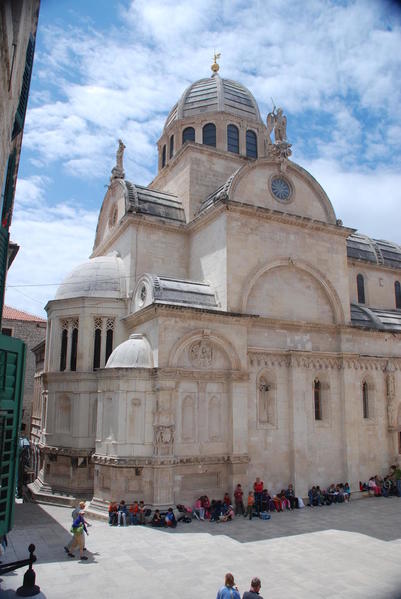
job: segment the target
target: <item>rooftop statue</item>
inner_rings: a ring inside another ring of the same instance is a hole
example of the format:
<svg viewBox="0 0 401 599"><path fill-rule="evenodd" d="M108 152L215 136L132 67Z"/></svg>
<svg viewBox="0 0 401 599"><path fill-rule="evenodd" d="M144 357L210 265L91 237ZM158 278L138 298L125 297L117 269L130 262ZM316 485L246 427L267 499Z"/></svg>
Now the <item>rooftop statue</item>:
<svg viewBox="0 0 401 599"><path fill-rule="evenodd" d="M277 108L273 104L273 110L267 116L267 129L269 146L268 147L268 151L271 156L277 157L282 159L287 158L291 155L291 149L290 151L291 144L288 143L286 131L287 125L287 119L283 112L282 108ZM274 131L274 143L271 141L271 132Z"/></svg>
<svg viewBox="0 0 401 599"><path fill-rule="evenodd" d="M112 179L119 178L124 179L125 175L125 174L123 166L123 161L124 151L126 147L121 139L119 139L119 143L118 148L116 154L116 164L114 168L112 170Z"/></svg>
<svg viewBox="0 0 401 599"><path fill-rule="evenodd" d="M274 107L272 112L267 115L267 126L269 138L273 129L274 129L275 142L280 142L287 141L286 137L286 133L287 119L283 112L282 108L278 108Z"/></svg>

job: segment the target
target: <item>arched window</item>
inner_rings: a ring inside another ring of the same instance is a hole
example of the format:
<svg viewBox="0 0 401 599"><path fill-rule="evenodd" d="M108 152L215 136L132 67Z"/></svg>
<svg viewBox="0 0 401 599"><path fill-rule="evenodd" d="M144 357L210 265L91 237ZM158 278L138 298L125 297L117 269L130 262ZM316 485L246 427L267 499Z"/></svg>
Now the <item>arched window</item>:
<svg viewBox="0 0 401 599"><path fill-rule="evenodd" d="M365 293L364 278L362 274L358 274L357 277L357 287L358 303L363 304L365 304Z"/></svg>
<svg viewBox="0 0 401 599"><path fill-rule="evenodd" d="M77 354L78 332L78 328L74 327L72 331L71 342L70 368L71 371L76 371L77 359Z"/></svg>
<svg viewBox="0 0 401 599"><path fill-rule="evenodd" d="M68 334L68 330L67 328L63 328L62 332L61 343L60 364L60 371L64 371L66 369L67 357Z"/></svg>
<svg viewBox="0 0 401 599"><path fill-rule="evenodd" d="M363 410L363 418L367 419L368 417L369 419L369 404L368 389L368 385L366 381L364 381L362 385L362 390Z"/></svg>
<svg viewBox="0 0 401 599"><path fill-rule="evenodd" d="M256 158L258 157L257 148L257 137L255 132L250 130L247 130L246 135L246 155L247 157Z"/></svg>
<svg viewBox="0 0 401 599"><path fill-rule="evenodd" d="M93 370L100 369L101 351L101 343L103 323L103 319L100 317L94 317L94 341L93 364Z"/></svg>
<svg viewBox="0 0 401 599"><path fill-rule="evenodd" d="M166 145L163 145L162 152L162 168L164 168L166 164Z"/></svg>
<svg viewBox="0 0 401 599"><path fill-rule="evenodd" d="M106 332L106 341L105 360L105 364L106 364L113 350L113 328L108 328Z"/></svg>
<svg viewBox="0 0 401 599"><path fill-rule="evenodd" d="M94 335L94 352L93 365L93 369L95 370L100 368L100 360L101 338L101 329L96 328Z"/></svg>
<svg viewBox="0 0 401 599"><path fill-rule="evenodd" d="M171 159L173 157L174 153L174 136L173 134L170 138L169 147L169 158Z"/></svg>
<svg viewBox="0 0 401 599"><path fill-rule="evenodd" d="M322 404L321 389L321 385L320 381L316 378L314 381L313 386L314 402L314 406L315 420L319 421L322 420Z"/></svg>
<svg viewBox="0 0 401 599"><path fill-rule="evenodd" d="M227 150L234 153L239 153L239 132L238 128L234 125L231 124L227 126Z"/></svg>
<svg viewBox="0 0 401 599"><path fill-rule="evenodd" d="M203 144L209 146L216 147L216 126L212 123L207 123L203 128Z"/></svg>
<svg viewBox="0 0 401 599"><path fill-rule="evenodd" d="M401 309L401 286L399 281L396 281L394 285L395 291L395 303L396 309Z"/></svg>
<svg viewBox="0 0 401 599"><path fill-rule="evenodd" d="M184 129L182 135L182 144L184 144L186 142L194 142L195 140L195 129L192 127L188 127Z"/></svg>

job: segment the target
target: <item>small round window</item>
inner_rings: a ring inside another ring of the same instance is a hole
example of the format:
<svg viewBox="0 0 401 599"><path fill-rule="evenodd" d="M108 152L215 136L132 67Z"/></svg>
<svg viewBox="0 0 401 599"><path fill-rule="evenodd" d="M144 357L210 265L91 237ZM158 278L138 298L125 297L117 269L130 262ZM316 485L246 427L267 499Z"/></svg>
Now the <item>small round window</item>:
<svg viewBox="0 0 401 599"><path fill-rule="evenodd" d="M275 176L271 179L270 184L271 192L276 199L281 202L286 202L290 200L292 195L292 187L288 180L281 176Z"/></svg>

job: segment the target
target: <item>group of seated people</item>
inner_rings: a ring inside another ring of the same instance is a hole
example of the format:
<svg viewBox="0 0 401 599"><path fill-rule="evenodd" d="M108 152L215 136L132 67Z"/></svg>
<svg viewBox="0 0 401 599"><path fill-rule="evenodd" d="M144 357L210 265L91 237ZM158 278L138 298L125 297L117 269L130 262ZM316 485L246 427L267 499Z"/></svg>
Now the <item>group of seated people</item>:
<svg viewBox="0 0 401 599"><path fill-rule="evenodd" d="M182 505L177 505L175 509L171 507L165 512L156 509L152 515L151 509L145 506L144 501L135 501L128 506L123 499L119 504L112 502L109 506L109 524L113 526L142 525L149 523L155 527L177 527L177 521L190 522L193 517L199 520L210 520L210 522L227 522L233 520L235 515L241 515L250 519L254 516L262 517L265 512L281 512L305 507L302 498L296 496L292 484L275 494L270 493L261 479L257 477L248 495L245 507L244 502L244 493L240 484L236 485L232 502L229 492L225 493L223 499L214 499L210 501L207 495L203 495L197 498L192 508ZM331 484L325 489L321 489L319 485L314 485L308 492L309 506L312 507L349 502L351 497L350 484L346 483ZM375 496L385 496L401 494L398 488L401 476L401 472L396 466L392 466L388 474L383 479L376 475L371 477L367 483L360 482L360 491L366 491Z"/></svg>
<svg viewBox="0 0 401 599"><path fill-rule="evenodd" d="M388 497L394 495L398 495L397 486L392 473L390 469L390 473L383 478L377 475L375 475L369 478L369 481L365 482L359 482L360 491L367 491L369 495L378 497L379 496Z"/></svg>
<svg viewBox="0 0 401 599"><path fill-rule="evenodd" d="M290 484L287 489L282 489L278 494L270 494L269 490L265 488L263 482L257 478L253 486L254 490L249 491L246 508L244 505L243 492L241 484L237 485L234 492L234 503L231 499L230 495L227 491L222 500L214 500L210 501L206 494L196 500L193 507L193 513L194 517L202 520L208 519L212 522L224 522L232 520L235 515L241 515L250 519L254 516L259 516L264 512L279 512L296 509L303 506L302 499L295 496L294 487Z"/></svg>
<svg viewBox="0 0 401 599"><path fill-rule="evenodd" d="M146 507L143 501L134 501L132 505L127 505L125 501L121 500L119 504L115 502L111 502L108 509L109 517L109 525L113 526L142 525L149 523L154 527L168 527L175 528L177 525L177 519L172 506L165 512L161 512L157 508L152 515L151 509Z"/></svg>
<svg viewBox="0 0 401 599"><path fill-rule="evenodd" d="M331 484L325 489L321 489L319 485L314 486L308 491L309 503L309 507L313 507L326 505L330 505L334 503L340 503L349 502L351 497L351 492L349 482L344 483Z"/></svg>

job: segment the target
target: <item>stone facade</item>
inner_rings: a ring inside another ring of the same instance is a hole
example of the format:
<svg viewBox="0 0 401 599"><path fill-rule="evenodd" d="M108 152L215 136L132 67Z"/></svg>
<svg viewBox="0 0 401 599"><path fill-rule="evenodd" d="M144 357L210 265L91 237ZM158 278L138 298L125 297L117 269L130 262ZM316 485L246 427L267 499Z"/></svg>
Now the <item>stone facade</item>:
<svg viewBox="0 0 401 599"><path fill-rule="evenodd" d="M268 116L266 129L252 94L237 83L219 78L215 71L211 80L202 80L187 89L167 119L159 144L159 173L149 187L136 186L124 178L122 143L100 213L92 258L72 272L47 306L49 324L42 387L42 419L40 441L44 465L32 489L37 493L60 491L93 496L92 510L104 510L109 500L142 498L155 507L193 500L202 493L219 498L239 482L247 489L258 475L269 489L278 490L292 482L303 497L311 484L347 480L357 490L359 480L384 471L401 457L401 310L397 303L397 281L401 280L401 247L391 243L389 251L341 224L323 188L307 171L291 161L283 111Z"/></svg>

